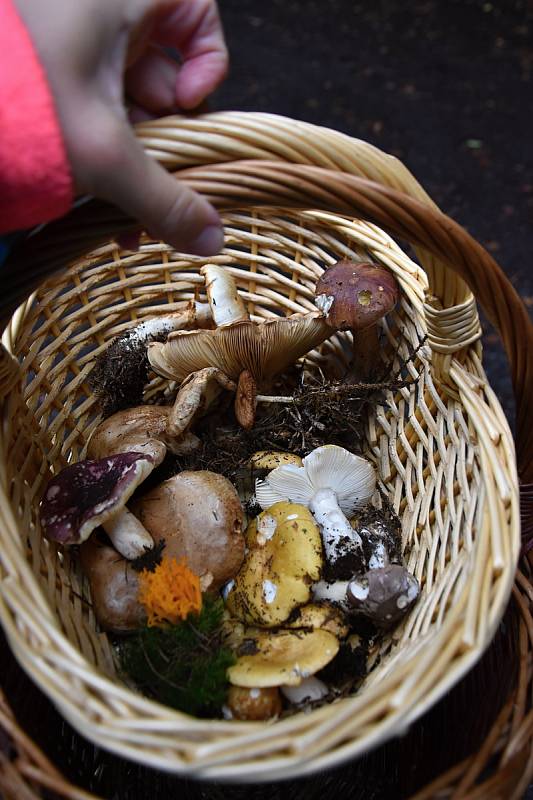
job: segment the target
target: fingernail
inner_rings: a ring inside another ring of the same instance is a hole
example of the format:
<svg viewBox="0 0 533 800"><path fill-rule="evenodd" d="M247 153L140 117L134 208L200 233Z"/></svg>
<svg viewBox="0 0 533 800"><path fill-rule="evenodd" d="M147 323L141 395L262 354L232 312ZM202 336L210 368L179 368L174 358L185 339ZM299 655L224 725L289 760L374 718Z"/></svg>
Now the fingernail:
<svg viewBox="0 0 533 800"><path fill-rule="evenodd" d="M222 227L217 225L209 225L193 240L189 242L186 248L186 252L196 255L206 256L218 254L224 245L224 231Z"/></svg>

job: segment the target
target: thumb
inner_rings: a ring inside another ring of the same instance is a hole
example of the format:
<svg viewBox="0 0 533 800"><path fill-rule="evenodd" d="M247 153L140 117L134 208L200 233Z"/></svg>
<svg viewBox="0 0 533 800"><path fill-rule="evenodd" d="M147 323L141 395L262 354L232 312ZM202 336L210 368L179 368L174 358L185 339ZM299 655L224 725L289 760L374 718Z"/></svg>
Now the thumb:
<svg viewBox="0 0 533 800"><path fill-rule="evenodd" d="M87 189L90 193L113 203L138 220L154 237L163 239L181 252L205 256L214 255L220 251L224 243L224 233L219 214L204 198L178 181L145 153L126 121L117 120L111 114L106 137L99 131L99 145L91 155L91 168L87 163L87 151L85 157L85 173Z"/></svg>

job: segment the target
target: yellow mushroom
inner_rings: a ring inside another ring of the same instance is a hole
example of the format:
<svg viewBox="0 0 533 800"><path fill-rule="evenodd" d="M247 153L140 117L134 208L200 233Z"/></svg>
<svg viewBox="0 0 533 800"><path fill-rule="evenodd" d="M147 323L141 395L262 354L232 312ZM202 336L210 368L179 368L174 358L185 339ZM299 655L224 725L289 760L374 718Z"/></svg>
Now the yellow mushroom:
<svg viewBox="0 0 533 800"><path fill-rule="evenodd" d="M319 629L327 631L331 633L341 640L349 634L349 626L346 622L344 614L339 608L327 603L319 604L312 603L300 607L294 612L289 621L284 623L284 627L294 629L304 628Z"/></svg>
<svg viewBox="0 0 533 800"><path fill-rule="evenodd" d="M272 470L280 466L288 464L293 464L300 467L303 462L301 457L291 453L271 450L269 451L264 450L255 452L251 457L249 461L249 466L255 470L265 469Z"/></svg>
<svg viewBox="0 0 533 800"><path fill-rule="evenodd" d="M274 627L284 622L295 608L309 601L313 584L319 579L323 561L321 536L317 525L308 509L301 505L281 502L274 505L251 522L246 533L246 543L248 550L244 563L234 580L234 584L228 593L226 599L228 609L233 616L248 623Z"/></svg>
<svg viewBox="0 0 533 800"><path fill-rule="evenodd" d="M261 631L246 639L248 645L246 654L239 656L236 663L228 669L228 681L235 686L259 688L279 686L297 686L304 680L319 671L334 658L339 649L338 639L326 630L310 630L299 630Z"/></svg>

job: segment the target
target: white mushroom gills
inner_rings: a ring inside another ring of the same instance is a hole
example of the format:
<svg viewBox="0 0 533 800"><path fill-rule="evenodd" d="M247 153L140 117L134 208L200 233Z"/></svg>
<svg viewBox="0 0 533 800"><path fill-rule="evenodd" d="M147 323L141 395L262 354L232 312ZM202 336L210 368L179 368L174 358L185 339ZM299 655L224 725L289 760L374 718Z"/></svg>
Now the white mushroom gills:
<svg viewBox="0 0 533 800"><path fill-rule="evenodd" d="M256 482L256 499L263 509L267 509L276 502L284 500L305 505L309 507L321 529L326 557L332 563L341 555L341 545L348 538L356 549L362 546L361 538L352 527L346 515L368 504L375 490L376 480L374 468L367 460L335 445L326 445L316 449L304 458L301 468L292 464L280 466L269 473L265 480Z"/></svg>
<svg viewBox="0 0 533 800"><path fill-rule="evenodd" d="M206 291L213 318L217 327L231 324L236 322L249 320L249 315L243 300L238 293L235 282L228 269L212 264L206 264L200 271L205 280Z"/></svg>

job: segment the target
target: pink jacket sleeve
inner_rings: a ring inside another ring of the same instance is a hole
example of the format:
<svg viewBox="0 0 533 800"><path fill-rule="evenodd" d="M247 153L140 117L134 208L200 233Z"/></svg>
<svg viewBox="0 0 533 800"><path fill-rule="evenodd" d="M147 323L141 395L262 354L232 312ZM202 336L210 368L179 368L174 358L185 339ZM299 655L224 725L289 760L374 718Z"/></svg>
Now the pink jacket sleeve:
<svg viewBox="0 0 533 800"><path fill-rule="evenodd" d="M47 221L63 214L69 209L73 196L73 185L66 153L52 96L41 65L29 35L11 0L0 0L0 233L29 227Z"/></svg>

